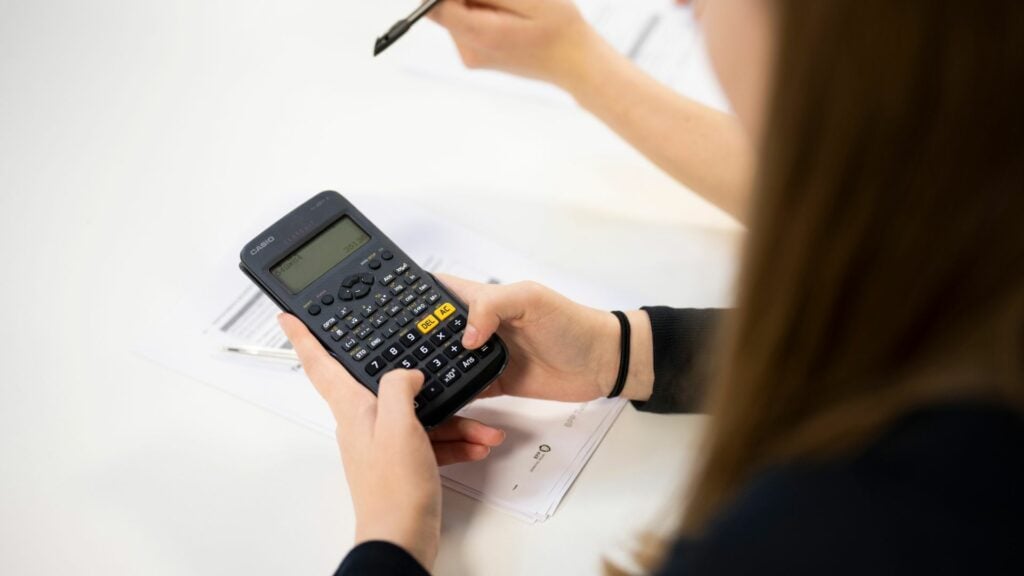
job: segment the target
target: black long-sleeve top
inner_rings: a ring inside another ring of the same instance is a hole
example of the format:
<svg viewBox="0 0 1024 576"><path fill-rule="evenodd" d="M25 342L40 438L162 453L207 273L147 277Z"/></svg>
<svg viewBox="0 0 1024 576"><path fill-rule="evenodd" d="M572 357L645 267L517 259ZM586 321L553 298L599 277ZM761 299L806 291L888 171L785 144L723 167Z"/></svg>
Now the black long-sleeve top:
<svg viewBox="0 0 1024 576"><path fill-rule="evenodd" d="M1024 574L1024 416L1002 407L964 403L923 408L901 419L859 454L817 464L791 464L768 470L755 477L729 506L717 515L701 536L676 541L658 575L782 574L878 575L883 574ZM706 381L702 352L723 312L715 310L677 310L654 306L646 309L651 319L654 342L655 381L653 394L646 403L634 403L640 410L663 413L693 411L698 409ZM339 567L336 576L419 576L428 574L404 549L386 542L367 542L353 549Z"/></svg>

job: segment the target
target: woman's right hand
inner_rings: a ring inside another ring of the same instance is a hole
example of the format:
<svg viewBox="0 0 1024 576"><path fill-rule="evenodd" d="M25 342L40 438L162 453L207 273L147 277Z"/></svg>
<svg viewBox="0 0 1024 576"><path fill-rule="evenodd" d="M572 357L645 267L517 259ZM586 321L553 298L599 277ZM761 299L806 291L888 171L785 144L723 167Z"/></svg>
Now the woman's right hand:
<svg viewBox="0 0 1024 576"><path fill-rule="evenodd" d="M617 319L610 313L579 304L548 288L532 282L523 282L507 285L482 284L439 273L438 278L469 306L468 324L461 343L468 349L476 349L497 332L509 350L509 363L504 373L482 396L507 395L564 401L587 401L607 396L613 387L619 367L621 330ZM650 342L650 323L645 311L627 312L632 328L632 358L624 397L643 400L649 397L653 376Z"/></svg>
<svg viewBox="0 0 1024 576"><path fill-rule="evenodd" d="M573 86L590 62L599 56L606 43L583 18L572 0L444 0L429 16L449 31L465 65L470 68L482 68L498 70L552 83L573 93Z"/></svg>

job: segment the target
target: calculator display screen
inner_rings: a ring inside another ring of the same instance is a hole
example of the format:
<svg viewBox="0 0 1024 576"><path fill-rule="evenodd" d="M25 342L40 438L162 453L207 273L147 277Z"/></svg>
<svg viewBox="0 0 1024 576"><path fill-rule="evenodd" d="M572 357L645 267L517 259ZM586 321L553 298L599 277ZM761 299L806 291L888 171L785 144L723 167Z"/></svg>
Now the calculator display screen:
<svg viewBox="0 0 1024 576"><path fill-rule="evenodd" d="M300 292L333 267L344 260L369 241L370 237L348 217L343 217L327 228L269 270L277 278L293 293Z"/></svg>

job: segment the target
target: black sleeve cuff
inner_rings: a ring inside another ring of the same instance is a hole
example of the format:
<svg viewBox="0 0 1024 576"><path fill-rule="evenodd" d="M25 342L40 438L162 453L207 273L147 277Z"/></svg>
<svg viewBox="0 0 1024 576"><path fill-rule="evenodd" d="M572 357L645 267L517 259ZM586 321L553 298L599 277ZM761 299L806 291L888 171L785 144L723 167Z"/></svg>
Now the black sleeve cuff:
<svg viewBox="0 0 1024 576"><path fill-rule="evenodd" d="M698 412L701 408L709 377L707 353L710 349L714 331L725 311L720 309L676 309L658 306L641 308L650 316L652 331L654 372L655 376L652 395L646 402L632 402L638 410L656 413Z"/></svg>
<svg viewBox="0 0 1024 576"><path fill-rule="evenodd" d="M401 547L387 541L369 541L361 544L352 549L343 561L334 576L429 576L429 574L416 559Z"/></svg>

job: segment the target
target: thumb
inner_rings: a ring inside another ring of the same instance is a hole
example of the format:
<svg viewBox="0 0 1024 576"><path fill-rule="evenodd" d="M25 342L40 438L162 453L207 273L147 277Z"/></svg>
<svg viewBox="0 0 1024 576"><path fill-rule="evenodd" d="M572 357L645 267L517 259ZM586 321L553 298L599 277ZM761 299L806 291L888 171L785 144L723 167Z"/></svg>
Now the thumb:
<svg viewBox="0 0 1024 576"><path fill-rule="evenodd" d="M381 379L378 388L378 414L377 421L379 425L388 426L404 420L418 422L415 412L414 399L424 384L424 373L419 370L404 370L400 369L388 372Z"/></svg>
<svg viewBox="0 0 1024 576"><path fill-rule="evenodd" d="M485 38L498 36L501 24L511 15L505 10L492 4L484 5L470 5L464 1L458 2L446 1L439 4L427 16L449 31L453 38L460 40L467 40L475 44Z"/></svg>
<svg viewBox="0 0 1024 576"><path fill-rule="evenodd" d="M482 285L466 300L469 310L469 316L462 342L467 349L475 349L482 345L497 331L501 324L523 318L531 308L531 302L536 303L542 296L539 292L544 289L532 282L521 282L509 285Z"/></svg>
<svg viewBox="0 0 1024 576"><path fill-rule="evenodd" d="M436 273L434 277L455 294L455 296L467 303L479 290L487 285L482 283L469 280L443 273Z"/></svg>

